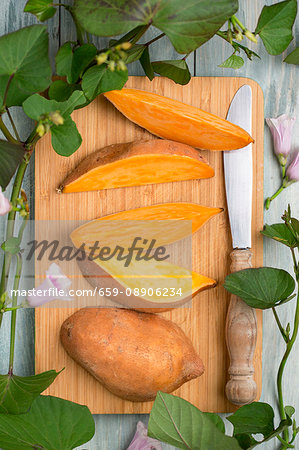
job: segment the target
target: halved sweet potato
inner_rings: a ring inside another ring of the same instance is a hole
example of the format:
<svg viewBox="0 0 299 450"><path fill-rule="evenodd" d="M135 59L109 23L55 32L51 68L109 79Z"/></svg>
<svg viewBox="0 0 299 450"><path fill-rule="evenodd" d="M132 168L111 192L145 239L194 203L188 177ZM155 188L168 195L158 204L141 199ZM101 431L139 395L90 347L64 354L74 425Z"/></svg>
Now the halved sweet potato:
<svg viewBox="0 0 299 450"><path fill-rule="evenodd" d="M178 325L155 314L147 314L119 308L85 308L74 313L62 324L60 336L63 347L72 358L89 372L107 389L114 394L124 399L132 401L149 401L155 398L159 390L166 392L172 392L186 382L202 375L204 371L204 367L190 340Z"/></svg>
<svg viewBox="0 0 299 450"><path fill-rule="evenodd" d="M69 174L58 191L65 193L97 190L167 182L193 179L208 178L214 176L214 170L202 156L192 147L176 142L166 140L157 139L153 140L142 141L110 145L93 153L81 161L74 171Z"/></svg>
<svg viewBox="0 0 299 450"><path fill-rule="evenodd" d="M70 236L75 247L79 248L83 244L85 244L85 251L88 252L88 247L92 247L97 240L100 246L112 244L119 242L123 246L131 245L134 236L140 236L155 239L159 245L166 245L182 239L195 232L208 220L222 211L222 209L202 206L194 203L180 202L153 205L124 211L99 218L82 225L73 231Z"/></svg>
<svg viewBox="0 0 299 450"><path fill-rule="evenodd" d="M109 298L127 307L140 310L148 310L160 312L186 304L194 296L199 292L212 287L216 286L216 281L187 269L165 261L137 261L133 259L128 267L124 267L124 262L114 258L107 261L101 261L97 259L93 261L87 259L78 262L81 272L91 285L106 292L108 287L113 295Z"/></svg>
<svg viewBox="0 0 299 450"><path fill-rule="evenodd" d="M231 150L241 148L254 141L250 135L243 129L217 116L190 105L150 92L142 90L125 88L121 90L114 90L104 94L107 99L123 114L130 120L151 132L153 134L157 136L187 144L197 148L209 150Z"/></svg>

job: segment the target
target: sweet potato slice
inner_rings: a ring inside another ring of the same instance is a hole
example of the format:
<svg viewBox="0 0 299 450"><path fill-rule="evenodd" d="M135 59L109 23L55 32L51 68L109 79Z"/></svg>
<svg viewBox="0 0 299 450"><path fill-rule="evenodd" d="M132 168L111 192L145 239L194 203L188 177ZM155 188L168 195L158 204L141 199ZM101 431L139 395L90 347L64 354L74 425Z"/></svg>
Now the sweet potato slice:
<svg viewBox="0 0 299 450"><path fill-rule="evenodd" d="M167 140L156 139L154 140L142 141L110 145L93 153L81 161L74 171L69 174L58 191L65 193L97 190L167 182L193 179L208 178L214 176L214 170L200 153L190 146Z"/></svg>
<svg viewBox="0 0 299 450"><path fill-rule="evenodd" d="M72 358L95 377L104 387L114 394L124 399L132 401L150 401L155 398L159 390L170 393L186 382L202 375L204 367L190 340L184 333L179 326L166 319L155 314L149 314L118 308L85 308L74 313L62 324L60 336L63 347Z"/></svg>
<svg viewBox="0 0 299 450"><path fill-rule="evenodd" d="M214 216L220 213L223 209L202 206L194 203L180 202L153 205L124 211L99 218L82 225L73 231L70 236L75 247L79 248L83 244L85 244L85 251L88 251L88 247L92 247L97 240L100 245L107 245L111 244L115 246L115 242L121 242L123 246L132 245L132 236L139 236L150 237L157 240L158 245L166 245L177 241L184 238L189 234L196 232L204 223Z"/></svg>
<svg viewBox="0 0 299 450"><path fill-rule="evenodd" d="M114 293L111 299L127 307L140 310L145 310L150 309L151 311L160 312L184 305L188 302L199 292L216 286L216 281L212 279L171 263L164 261L140 261L132 260L129 266L125 267L123 262L114 258L108 261L91 260L77 261L83 275L93 287L106 290L108 288Z"/></svg>
<svg viewBox="0 0 299 450"><path fill-rule="evenodd" d="M125 88L121 90L114 90L104 94L107 99L123 114L130 120L151 132L153 134L157 136L187 144L197 148L209 150L231 150L241 148L253 141L252 137L243 129L217 116L190 105L150 92L142 90Z"/></svg>

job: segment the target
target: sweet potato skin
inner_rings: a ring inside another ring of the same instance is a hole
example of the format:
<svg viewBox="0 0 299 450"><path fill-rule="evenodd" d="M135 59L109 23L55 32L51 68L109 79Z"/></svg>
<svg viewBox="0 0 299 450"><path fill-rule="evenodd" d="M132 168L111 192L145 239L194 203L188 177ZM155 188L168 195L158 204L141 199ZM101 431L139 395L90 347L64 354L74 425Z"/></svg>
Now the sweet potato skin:
<svg viewBox="0 0 299 450"><path fill-rule="evenodd" d="M159 390L170 393L186 382L201 375L204 371L203 363L196 353L190 340L177 325L155 314L145 313L117 308L85 308L76 312L63 323L60 334L62 344L69 355L78 363L87 370L111 392L124 399L136 402L153 400Z"/></svg>
<svg viewBox="0 0 299 450"><path fill-rule="evenodd" d="M127 143L115 144L102 148L91 154L81 161L77 167L66 177L59 189L62 193L87 191L120 187L141 185L164 182L202 178L209 178L214 176L214 171L207 161L198 151L191 147L174 141L157 139L142 141L136 141ZM99 169L111 173L106 181L103 176L97 176L95 171ZM156 157L163 158L157 162L157 169L151 167L151 160ZM176 166L172 170L171 165L174 160L172 157L180 158L180 162L182 169L180 172L179 162L176 162ZM136 172L131 176L127 176L128 166ZM194 166L193 174L189 166ZM189 169L183 168L186 163ZM90 181L94 175L95 180ZM159 166L159 174L156 173ZM84 175L88 174L89 179ZM114 167L117 163L119 167Z"/></svg>

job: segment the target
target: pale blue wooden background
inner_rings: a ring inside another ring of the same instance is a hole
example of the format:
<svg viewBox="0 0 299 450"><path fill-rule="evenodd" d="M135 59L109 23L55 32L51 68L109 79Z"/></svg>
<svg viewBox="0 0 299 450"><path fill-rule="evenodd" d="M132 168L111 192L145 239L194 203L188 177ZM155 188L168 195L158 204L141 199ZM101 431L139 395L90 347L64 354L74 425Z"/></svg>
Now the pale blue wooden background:
<svg viewBox="0 0 299 450"><path fill-rule="evenodd" d="M216 36L212 41L205 45L193 55L189 56L188 61L192 75L199 76L245 76L256 80L262 87L265 98L265 117L275 117L283 113L298 115L294 133L293 150L299 150L299 108L298 104L299 82L299 68L281 63L285 56L271 57L266 53L260 41L257 47L252 44L252 48L260 54L261 60L247 61L243 68L237 71L217 67L230 53L229 45ZM134 434L136 424L139 419L147 422L147 416L127 415L99 416L95 417L96 425L96 434L92 441L81 448L93 450L125 450ZM261 400L271 403L276 409L275 375L284 349L284 343L277 330L271 312L265 312L264 317L263 360L263 390ZM32 374L34 370L34 311L26 310L18 314L17 344L15 369L17 374L22 375ZM36 22L32 15L22 13L26 0L0 0L0 35L13 31ZM74 37L74 31L67 13L61 12L48 22L50 37L50 55L52 60L59 44ZM264 191L265 197L270 196L279 185L279 170L272 152L269 130L265 128ZM294 215L299 216L299 206L298 199L299 183L285 190L264 216L265 223L278 222L287 204L291 203ZM285 403L299 406L298 378L299 374L298 341L293 353L293 357L287 366L284 379ZM288 251L272 241L264 240L264 264L292 270ZM240 0L239 18L251 29L255 29L256 19L264 4L262 0L249 1ZM8 313L0 332L0 373L7 372L9 333L9 317ZM153 45L152 56L156 60L174 57L174 52L165 38ZM32 161L25 182L25 189L30 198L32 211L33 205L34 164ZM28 134L28 121L17 108L14 115L24 137ZM280 309L283 324L292 316L294 309L292 302ZM129 69L134 76L142 74L137 63ZM6 222L2 219L0 223L0 241L2 240ZM261 448L266 449L274 449L279 447L271 442ZM299 34L299 20L297 19L295 30L298 46ZM174 448L163 444L163 450ZM267 0L265 4L273 4L272 0ZM296 46L293 42L288 52Z"/></svg>

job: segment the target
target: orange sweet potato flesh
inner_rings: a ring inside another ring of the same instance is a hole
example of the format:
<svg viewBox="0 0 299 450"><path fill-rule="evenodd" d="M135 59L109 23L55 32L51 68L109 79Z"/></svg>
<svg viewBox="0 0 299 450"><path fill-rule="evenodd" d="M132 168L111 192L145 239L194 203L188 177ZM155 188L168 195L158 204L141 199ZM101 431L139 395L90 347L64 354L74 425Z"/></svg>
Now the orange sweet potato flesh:
<svg viewBox="0 0 299 450"><path fill-rule="evenodd" d="M202 291L216 286L216 281L200 274L166 262L148 262L143 266L141 262L135 263L132 261L128 268L123 269L123 262L116 261L112 262L106 262L97 260L93 261L87 259L77 262L83 275L92 286L97 288L97 293L99 289L112 290L117 289L118 295L113 297L112 300L126 307L135 309L140 311L157 312L163 312L186 304L197 294ZM179 295L170 296L171 289L180 290ZM148 296L149 289L153 289L153 293ZM127 289L130 289L130 295L127 294ZM159 295L154 295L157 290ZM157 277L157 273L160 273L160 277ZM162 291L165 295L160 295Z"/></svg>
<svg viewBox="0 0 299 450"><path fill-rule="evenodd" d="M88 247L99 241L99 245L115 244L115 242L121 242L122 246L131 245L133 236L145 236L145 233L153 239L156 239L159 245L166 245L177 241L186 237L190 232L194 233L211 218L221 212L221 208L206 207L194 203L180 202L153 205L129 210L105 216L86 223L82 225L73 231L70 236L75 247L79 248L84 243L87 251ZM186 224L186 221L190 221L190 227ZM167 226L167 233L164 231ZM127 225L123 221L128 221Z"/></svg>
<svg viewBox="0 0 299 450"><path fill-rule="evenodd" d="M86 308L78 311L68 318L62 325L60 335L62 344L69 355L96 378L107 389L114 394L124 399L136 402L152 401L159 390L168 393L172 392L184 383L201 375L204 371L203 363L197 354L190 340L177 325L155 314L151 314L117 308Z"/></svg>
<svg viewBox="0 0 299 450"><path fill-rule="evenodd" d="M252 137L243 129L217 116L190 105L188 105L176 100L143 90L123 88L125 89L111 91L104 94L107 99L123 114L130 120L149 131L153 134L160 137L180 142L198 148L209 150L231 150L241 148L253 141Z"/></svg>
<svg viewBox="0 0 299 450"><path fill-rule="evenodd" d="M142 141L110 145L93 153L81 161L74 171L69 174L60 187L60 191L64 193L88 191L167 182L193 179L208 178L214 176L214 170L195 148L180 143L167 140L155 139L154 140Z"/></svg>

